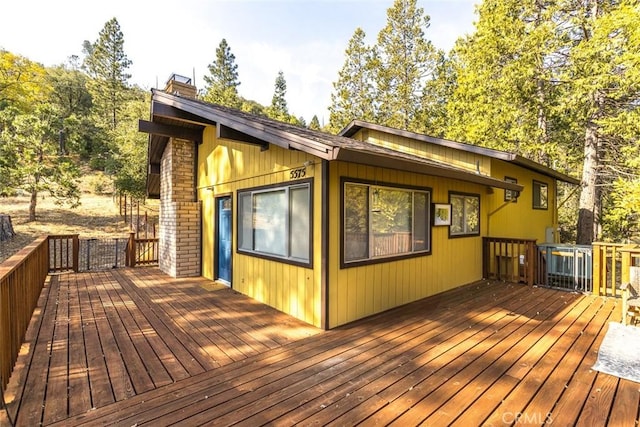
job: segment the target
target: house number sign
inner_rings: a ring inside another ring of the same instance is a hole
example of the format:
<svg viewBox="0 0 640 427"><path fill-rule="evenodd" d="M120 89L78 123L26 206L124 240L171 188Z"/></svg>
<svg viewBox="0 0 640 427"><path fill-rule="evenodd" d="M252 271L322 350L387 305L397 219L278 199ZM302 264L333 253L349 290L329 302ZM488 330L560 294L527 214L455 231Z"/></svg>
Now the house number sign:
<svg viewBox="0 0 640 427"><path fill-rule="evenodd" d="M297 179L304 178L306 175L306 167L301 167L303 168L299 168L290 170L290 179Z"/></svg>

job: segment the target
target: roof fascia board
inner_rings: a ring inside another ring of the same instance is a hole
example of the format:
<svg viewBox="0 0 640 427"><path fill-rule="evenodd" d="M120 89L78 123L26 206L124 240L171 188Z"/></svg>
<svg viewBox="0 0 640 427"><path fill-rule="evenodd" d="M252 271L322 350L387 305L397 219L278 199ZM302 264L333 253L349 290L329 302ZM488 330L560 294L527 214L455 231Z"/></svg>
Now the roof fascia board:
<svg viewBox="0 0 640 427"><path fill-rule="evenodd" d="M575 178L568 175L562 173L526 158L521 156L517 155L512 162L513 163L528 169L542 174L567 183L575 185L580 185L581 181Z"/></svg>
<svg viewBox="0 0 640 427"><path fill-rule="evenodd" d="M409 131L403 130L366 122L358 120L354 120L344 129L338 134L341 136L352 136L360 129L364 128L407 138L446 147L507 161L512 161L515 157L515 155L507 152L459 142L430 136Z"/></svg>
<svg viewBox="0 0 640 427"><path fill-rule="evenodd" d="M155 116L179 120L195 124L208 125L216 126L216 122L198 116L162 102L157 102L154 100L151 107L152 111L152 117Z"/></svg>
<svg viewBox="0 0 640 427"><path fill-rule="evenodd" d="M239 141L254 145L257 145L264 149L268 148L268 143L263 140L244 133L222 124L217 125L217 138L228 139Z"/></svg>
<svg viewBox="0 0 640 427"><path fill-rule="evenodd" d="M521 192L525 188L521 185L500 180L484 175L476 174L465 171L444 166L440 166L431 162L423 162L389 156L384 154L367 152L342 148L338 160L375 166L418 173L424 175L429 175L455 179L493 187Z"/></svg>
<svg viewBox="0 0 640 427"><path fill-rule="evenodd" d="M358 120L353 120L338 134L342 136L352 136L360 129L365 128L430 143L450 148L457 149L473 153L482 155L512 163L561 181L576 185L580 184L579 180L521 156L507 152L444 139L388 127Z"/></svg>
<svg viewBox="0 0 640 427"><path fill-rule="evenodd" d="M145 133L193 141L202 144L202 132L203 128L197 129L151 122L144 120L139 120L139 125L138 130Z"/></svg>
<svg viewBox="0 0 640 427"><path fill-rule="evenodd" d="M214 110L196 102L190 102L189 99L177 97L160 91L154 91L153 95L160 102L203 119L208 119L217 122L223 122L224 125L235 130L284 148L289 149L293 148L316 156L325 159L330 160L333 156L333 147L288 132L275 129L267 129L263 124L246 120L218 110Z"/></svg>

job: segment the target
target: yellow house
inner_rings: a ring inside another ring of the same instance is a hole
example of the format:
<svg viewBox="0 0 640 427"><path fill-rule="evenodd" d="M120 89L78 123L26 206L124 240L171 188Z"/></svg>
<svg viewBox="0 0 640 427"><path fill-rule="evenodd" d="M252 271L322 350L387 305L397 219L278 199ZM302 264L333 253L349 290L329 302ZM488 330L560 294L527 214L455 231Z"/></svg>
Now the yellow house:
<svg viewBox="0 0 640 427"><path fill-rule="evenodd" d="M160 268L173 276L204 276L323 329L331 328L481 279L482 275L482 240L484 236L534 239L540 242L551 239L557 226L556 193L558 180L575 184L579 181L516 155L363 122L354 121L337 136L315 131L197 100L189 80L173 78L166 91L152 91L151 121L140 121L140 130L150 134L147 184L149 197L160 198Z"/></svg>

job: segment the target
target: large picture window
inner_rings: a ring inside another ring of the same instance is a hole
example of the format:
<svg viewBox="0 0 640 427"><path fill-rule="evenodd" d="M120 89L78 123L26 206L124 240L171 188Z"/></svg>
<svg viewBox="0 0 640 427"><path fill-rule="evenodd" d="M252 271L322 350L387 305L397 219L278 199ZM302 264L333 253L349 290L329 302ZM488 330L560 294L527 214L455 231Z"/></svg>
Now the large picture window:
<svg viewBox="0 0 640 427"><path fill-rule="evenodd" d="M428 253L430 249L430 191L343 181L343 258L344 264L367 262L411 255Z"/></svg>
<svg viewBox="0 0 640 427"><path fill-rule="evenodd" d="M449 198L452 209L452 220L450 228L450 237L474 236L480 234L480 195L455 193L450 193Z"/></svg>
<svg viewBox="0 0 640 427"><path fill-rule="evenodd" d="M546 183L541 182L533 180L533 209L541 209L545 210L548 209L548 187Z"/></svg>
<svg viewBox="0 0 640 427"><path fill-rule="evenodd" d="M311 256L311 220L312 216L311 195L311 182L287 186L263 188L238 192L238 251L265 257L281 259L296 263L310 264Z"/></svg>

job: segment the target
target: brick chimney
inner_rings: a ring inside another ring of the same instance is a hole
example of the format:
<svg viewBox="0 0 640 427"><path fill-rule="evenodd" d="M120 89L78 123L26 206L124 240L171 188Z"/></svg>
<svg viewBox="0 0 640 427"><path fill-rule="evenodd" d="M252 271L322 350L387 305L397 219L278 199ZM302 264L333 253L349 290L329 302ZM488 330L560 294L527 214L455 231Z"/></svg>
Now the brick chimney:
<svg viewBox="0 0 640 427"><path fill-rule="evenodd" d="M170 138L167 144L161 160L161 171L160 205L159 220L160 224L159 243L159 265L161 270L173 277L192 277L201 275L201 203L197 199L197 192L195 185L197 146L195 142L176 138ZM191 79L175 74L168 80L165 91L185 97L196 98L197 90L191 83Z"/></svg>
<svg viewBox="0 0 640 427"><path fill-rule="evenodd" d="M175 94L181 96L195 99L197 96L197 90L195 86L192 82L191 78L179 75L174 73L169 79L166 84L165 91L168 93Z"/></svg>

